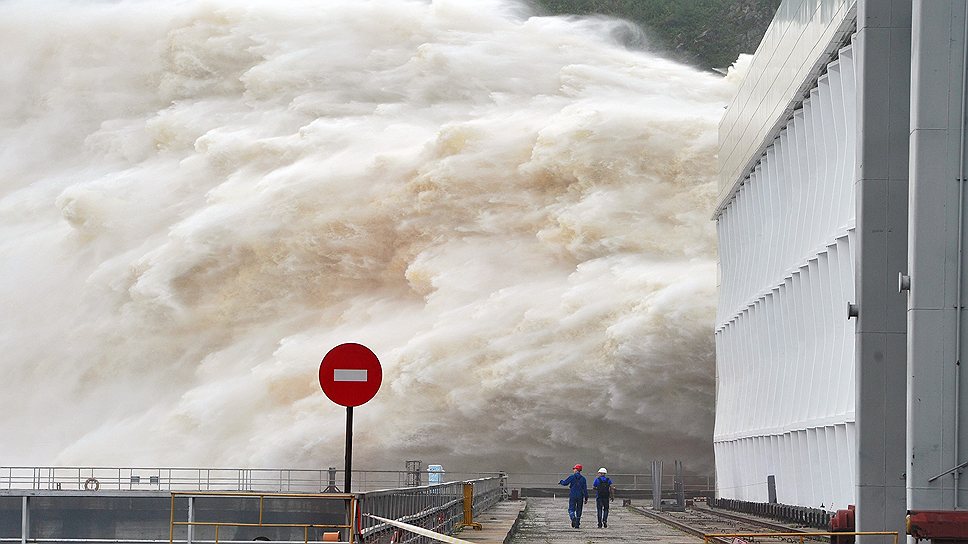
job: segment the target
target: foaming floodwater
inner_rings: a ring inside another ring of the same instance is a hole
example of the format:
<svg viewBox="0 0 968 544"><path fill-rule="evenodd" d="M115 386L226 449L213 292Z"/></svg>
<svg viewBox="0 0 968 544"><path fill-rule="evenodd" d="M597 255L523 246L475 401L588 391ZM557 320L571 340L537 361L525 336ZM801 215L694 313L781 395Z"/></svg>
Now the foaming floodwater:
<svg viewBox="0 0 968 544"><path fill-rule="evenodd" d="M690 468L711 467L714 385L712 328L715 300L715 245L710 213L715 195L715 127L733 88L727 81L615 43L612 36L632 29L617 21L532 17L523 6L507 2L351 0L240 3L211 0L203 2L45 3L15 0L0 3L0 275L0 315L2 464L326 466L342 460L343 412L319 392L315 369L328 348L346 341L365 343L384 361L384 387L374 401L356 411L356 466L394 468L411 457L451 468L556 470L578 461L637 471L654 458L682 458Z"/></svg>

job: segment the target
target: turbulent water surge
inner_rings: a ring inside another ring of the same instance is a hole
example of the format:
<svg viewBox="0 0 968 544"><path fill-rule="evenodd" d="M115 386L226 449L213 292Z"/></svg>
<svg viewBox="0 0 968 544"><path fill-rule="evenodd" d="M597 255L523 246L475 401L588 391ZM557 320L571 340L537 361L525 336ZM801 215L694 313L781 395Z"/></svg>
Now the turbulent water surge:
<svg viewBox="0 0 968 544"><path fill-rule="evenodd" d="M558 470L577 462L620 470L642 470L652 458L681 458L694 470L711 467L715 242L709 215L715 194L715 127L733 83L617 43L637 31L622 21L536 17L520 4L498 1L362 1L46 2L0 1L0 326L0 428L4 433L0 464L88 464L310 467L342 465L343 411L323 397L315 377L320 358L334 345L352 340L370 346L384 362L384 387L374 401L356 411L356 467L401 468L404 458L419 458L455 469Z"/></svg>

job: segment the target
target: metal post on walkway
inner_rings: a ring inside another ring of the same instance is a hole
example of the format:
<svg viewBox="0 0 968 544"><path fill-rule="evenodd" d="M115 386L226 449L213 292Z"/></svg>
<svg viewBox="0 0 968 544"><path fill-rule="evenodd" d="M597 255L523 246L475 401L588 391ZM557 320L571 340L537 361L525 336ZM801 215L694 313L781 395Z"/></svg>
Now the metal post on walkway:
<svg viewBox="0 0 968 544"><path fill-rule="evenodd" d="M662 476L662 461L652 461L652 489L653 509L657 510L661 510L661 506L662 488L661 484Z"/></svg>
<svg viewBox="0 0 968 544"><path fill-rule="evenodd" d="M684 477L683 476L683 466L681 460L675 460L675 477L674 486L676 497L676 503L678 508L685 509Z"/></svg>

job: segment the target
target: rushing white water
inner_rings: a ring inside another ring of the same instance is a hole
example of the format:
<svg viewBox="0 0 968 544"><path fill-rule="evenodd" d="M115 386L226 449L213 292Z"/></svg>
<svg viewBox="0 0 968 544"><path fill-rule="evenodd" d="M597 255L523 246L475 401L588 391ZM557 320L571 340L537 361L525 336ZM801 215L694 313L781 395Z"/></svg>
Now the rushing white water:
<svg viewBox="0 0 968 544"><path fill-rule="evenodd" d="M356 410L356 466L399 469L408 457L465 469L560 469L576 462L639 470L653 458L681 458L694 470L711 467L715 250L710 212L715 194L715 126L732 90L731 82L621 45L613 38L636 30L615 20L535 17L524 6L496 0L423 2L380 0L67 3L0 1L0 315L2 464L97 464L316 467L342 463L343 412L320 393L316 373L320 358L334 345L351 340L369 345L384 362L384 387L374 401Z"/></svg>

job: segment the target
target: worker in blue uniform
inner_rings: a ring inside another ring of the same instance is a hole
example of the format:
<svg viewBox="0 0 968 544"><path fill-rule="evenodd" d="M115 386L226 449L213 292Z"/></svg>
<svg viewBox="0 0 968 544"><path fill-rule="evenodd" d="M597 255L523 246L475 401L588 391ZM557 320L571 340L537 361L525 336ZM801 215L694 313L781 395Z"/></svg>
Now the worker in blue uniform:
<svg viewBox="0 0 968 544"><path fill-rule="evenodd" d="M582 468L582 464L576 464L573 468L573 474L567 478L560 481L559 484L570 487L568 512L571 519L572 528L580 528L580 520L582 513L583 504L587 503L588 499L587 481L581 473Z"/></svg>
<svg viewBox="0 0 968 544"><path fill-rule="evenodd" d="M593 483L593 487L596 491L596 506L599 528L608 528L607 522L609 510L609 501L614 500L613 489L613 483L607 475L607 469L603 467L598 470L598 476Z"/></svg>

